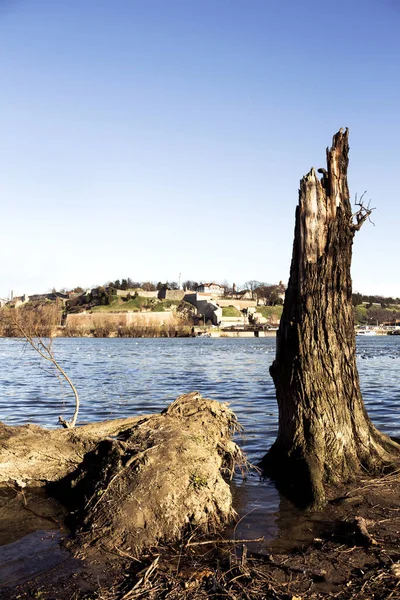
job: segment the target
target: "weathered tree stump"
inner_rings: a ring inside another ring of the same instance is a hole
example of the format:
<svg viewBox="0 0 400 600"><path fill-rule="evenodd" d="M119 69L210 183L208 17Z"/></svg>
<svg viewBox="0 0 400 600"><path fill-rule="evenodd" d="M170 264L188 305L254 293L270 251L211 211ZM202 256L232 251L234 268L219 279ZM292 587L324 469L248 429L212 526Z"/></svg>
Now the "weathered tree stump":
<svg viewBox="0 0 400 600"><path fill-rule="evenodd" d="M356 362L354 320L352 306L352 283L350 273L353 238L355 233L369 215L369 209L363 207L352 216L347 179L349 145L347 128L334 135L332 146L327 152L327 170L319 169L323 174L321 181L313 168L301 181L300 185L290 277L277 339L276 358L270 369L275 385L279 411L279 432L275 442L263 460L264 470L294 499L301 504L317 506L325 502L325 484L341 483L353 478L361 470L376 471L400 456L400 446L373 426L367 415L361 395Z"/></svg>

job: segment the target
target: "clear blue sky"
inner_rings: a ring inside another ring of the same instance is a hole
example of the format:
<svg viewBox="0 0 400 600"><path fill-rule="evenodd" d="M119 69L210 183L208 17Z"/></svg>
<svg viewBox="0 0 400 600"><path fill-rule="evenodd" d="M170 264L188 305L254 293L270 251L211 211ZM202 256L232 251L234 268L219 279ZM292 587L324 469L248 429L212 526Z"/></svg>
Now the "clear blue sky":
<svg viewBox="0 0 400 600"><path fill-rule="evenodd" d="M355 236L353 275L354 291L400 296L400 196L398 179L400 155L400 0L337 0L331 3L312 0L11 0L0 0L0 191L2 202L0 247L2 258L0 296L47 291L53 287L90 286L118 278L161 280L191 279L242 282L253 279L275 282L288 279L299 181L311 166L325 166L325 148L339 127L350 127L350 182L352 195L366 191L376 209L373 220L377 226L367 225Z"/></svg>

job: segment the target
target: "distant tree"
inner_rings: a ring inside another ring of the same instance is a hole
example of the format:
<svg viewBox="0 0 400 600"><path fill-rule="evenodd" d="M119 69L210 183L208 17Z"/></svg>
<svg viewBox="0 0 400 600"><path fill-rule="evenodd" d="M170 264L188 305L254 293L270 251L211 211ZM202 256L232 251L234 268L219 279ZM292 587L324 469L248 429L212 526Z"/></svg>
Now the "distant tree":
<svg viewBox="0 0 400 600"><path fill-rule="evenodd" d="M78 307L79 307L82 301L80 297L74 297L69 299L66 303L66 308L67 312L78 312L77 306Z"/></svg>
<svg viewBox="0 0 400 600"><path fill-rule="evenodd" d="M141 282L135 281L128 277L126 280L127 289L130 289L141 288Z"/></svg>
<svg viewBox="0 0 400 600"><path fill-rule="evenodd" d="M143 282L141 286L144 291L156 291L156 286L154 283L150 282L146 281L148 282Z"/></svg>
<svg viewBox="0 0 400 600"><path fill-rule="evenodd" d="M190 280L187 280L183 282L182 286L184 290L189 290L194 291L198 286L199 285L198 282Z"/></svg>
<svg viewBox="0 0 400 600"><path fill-rule="evenodd" d="M121 288L119 289L123 290L127 290L128 288L128 284L127 279L122 279L121 284Z"/></svg>
<svg viewBox="0 0 400 600"><path fill-rule="evenodd" d="M179 288L178 283L175 281L171 281L173 282L169 282L169 286L171 290L178 290Z"/></svg>
<svg viewBox="0 0 400 600"><path fill-rule="evenodd" d="M82 287L78 286L76 287L72 290L75 293L83 293L83 291L84 291Z"/></svg>
<svg viewBox="0 0 400 600"><path fill-rule="evenodd" d="M367 314L369 323L375 325L375 324L379 325L384 323L390 319L390 313L387 309L380 307L374 306L369 309Z"/></svg>
<svg viewBox="0 0 400 600"><path fill-rule="evenodd" d="M224 292L224 296L227 297L232 297L233 293L233 288L231 284L225 279L220 284L222 288L223 286Z"/></svg>
<svg viewBox="0 0 400 600"><path fill-rule="evenodd" d="M121 289L121 283L119 279L117 280L115 280L114 284L113 282L113 287L116 289Z"/></svg>
<svg viewBox="0 0 400 600"><path fill-rule="evenodd" d="M267 285L263 284L255 289L254 292L259 300L263 301L265 305L273 306L284 303L281 297L282 293L282 288L278 285Z"/></svg>
<svg viewBox="0 0 400 600"><path fill-rule="evenodd" d="M282 302L282 299L278 296L280 295L280 291L278 286L274 285L275 286L269 286L269 304L273 306Z"/></svg>
<svg viewBox="0 0 400 600"><path fill-rule="evenodd" d="M264 304L268 304L268 299L267 301L268 293L268 286L261 282L259 286L255 288L254 293L256 296L258 301Z"/></svg>
<svg viewBox="0 0 400 600"><path fill-rule="evenodd" d="M352 296L352 302L353 306L357 306L361 304L362 304L363 298L362 294L358 293L353 293Z"/></svg>
<svg viewBox="0 0 400 600"><path fill-rule="evenodd" d="M111 288L107 288L107 289L101 286L102 287L97 288L97 292L95 300L96 301L101 305L109 305L111 300L112 292L116 293L114 292L116 291Z"/></svg>
<svg viewBox="0 0 400 600"><path fill-rule="evenodd" d="M245 282L244 287L251 292L252 299L254 299L254 291L262 285L262 283L256 280L250 280Z"/></svg>

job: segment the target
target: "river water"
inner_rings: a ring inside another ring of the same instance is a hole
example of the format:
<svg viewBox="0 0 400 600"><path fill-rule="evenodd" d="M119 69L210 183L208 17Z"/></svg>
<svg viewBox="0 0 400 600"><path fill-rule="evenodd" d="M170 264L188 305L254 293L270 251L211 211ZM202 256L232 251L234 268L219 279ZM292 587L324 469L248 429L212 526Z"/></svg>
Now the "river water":
<svg viewBox="0 0 400 600"><path fill-rule="evenodd" d="M278 418L274 387L268 370L275 353L275 338L234 339L214 338L134 339L58 338L54 343L54 353L77 387L81 398L80 423L150 413L159 411L181 394L196 390L204 396L229 403L246 430L240 442L252 463L257 462L276 438ZM21 340L0 339L0 420L9 425L32 423L50 427L56 426L59 414L69 419L73 412L73 400L67 386L57 379L43 360ZM357 339L357 358L363 395L369 415L380 430L400 437L400 336L377 336ZM268 538L275 536L277 528L276 511L280 508L281 517L286 512L293 516L293 509L282 499L269 481L261 481L254 473L243 482L237 478L235 485L235 501L241 520L236 533L239 537L264 535Z"/></svg>

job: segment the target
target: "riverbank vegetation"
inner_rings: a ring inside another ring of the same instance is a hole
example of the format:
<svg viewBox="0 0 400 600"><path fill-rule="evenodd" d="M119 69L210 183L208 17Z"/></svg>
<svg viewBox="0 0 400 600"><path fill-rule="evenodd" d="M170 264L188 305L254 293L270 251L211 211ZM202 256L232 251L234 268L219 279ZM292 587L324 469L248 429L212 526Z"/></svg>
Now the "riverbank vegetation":
<svg viewBox="0 0 400 600"><path fill-rule="evenodd" d="M400 323L400 304L387 304L383 297L379 303L375 302L373 303L360 300L362 296L358 294L353 294L354 319L355 325L394 325ZM283 305L277 305L275 306L258 306L256 311L270 322L279 322L282 314ZM359 305L354 303L360 301Z"/></svg>
<svg viewBox="0 0 400 600"><path fill-rule="evenodd" d="M176 314L171 315L168 320L155 322L148 321L145 315L140 314L134 323L127 324L122 316L118 320L118 314L95 314L91 315L82 315L83 319L68 319L65 326L60 332L64 337L96 337L100 338L105 337L134 338L138 337L142 338L171 337L188 337L191 333L192 323L187 321L184 316L182 317Z"/></svg>
<svg viewBox="0 0 400 600"><path fill-rule="evenodd" d="M30 302L17 308L4 307L0 308L0 337L22 337L21 328L31 335L46 338L51 337L59 326L62 313L62 308L60 303L48 301L44 303L40 302Z"/></svg>
<svg viewBox="0 0 400 600"><path fill-rule="evenodd" d="M16 308L7 306L0 308L0 337L22 337L21 328L30 335L45 338L61 336L72 337L88 336L97 337L164 337L189 336L193 325L194 307L185 302L170 300L149 299L137 297L133 299L125 301L118 298L109 305L96 307L86 312L69 312L60 301L30 302ZM128 319L129 313L133 313L132 318Z"/></svg>

